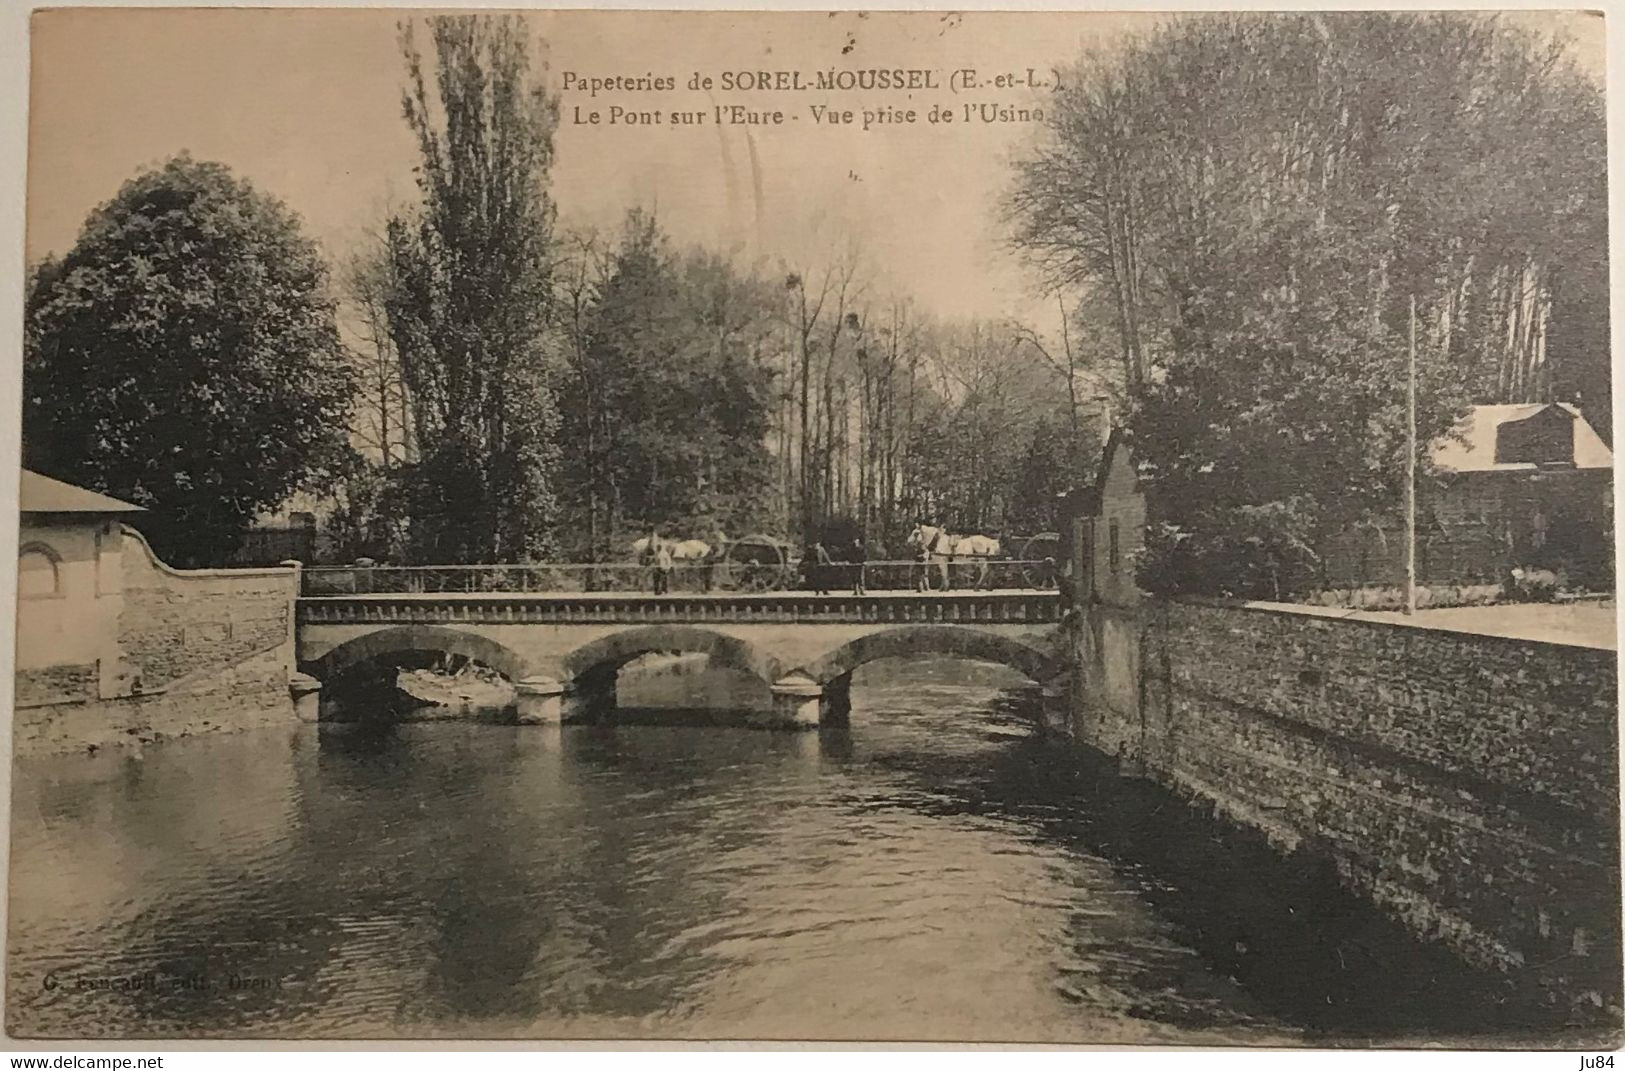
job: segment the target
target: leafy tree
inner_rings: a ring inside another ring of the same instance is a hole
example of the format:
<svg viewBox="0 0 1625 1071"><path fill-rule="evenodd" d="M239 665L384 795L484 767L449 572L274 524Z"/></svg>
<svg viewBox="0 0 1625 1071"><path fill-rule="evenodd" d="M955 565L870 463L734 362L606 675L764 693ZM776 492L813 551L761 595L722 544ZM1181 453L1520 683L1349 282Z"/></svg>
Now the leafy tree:
<svg viewBox="0 0 1625 1071"><path fill-rule="evenodd" d="M546 191L558 103L532 75L528 39L522 18L483 16L435 16L428 20L435 56L434 94L409 23L402 32L408 76L402 111L419 147L418 185L422 201L415 212L390 219L387 236L390 255L388 321L412 418L415 461L402 470L410 504L413 551L418 560L472 562L525 560L546 555L552 544L557 504L558 426L550 329L553 314L554 206Z"/></svg>
<svg viewBox="0 0 1625 1071"><path fill-rule="evenodd" d="M719 531L737 534L754 528L771 507L771 461L767 449L772 377L762 355L774 297L762 281L742 276L714 255L674 252L653 217L636 209L628 214L620 243L608 257L570 355L570 372L564 386L564 435L574 446L564 468L570 514L589 543L577 551L595 557L623 555L627 534L650 526L708 537Z"/></svg>
<svg viewBox="0 0 1625 1071"><path fill-rule="evenodd" d="M1606 332L1603 114L1600 89L1551 46L1493 17L1458 13L1419 15L1374 12L1204 16L1177 20L1116 52L1084 55L1058 90L1047 137L1020 165L1011 204L1016 242L1055 287L1077 293L1082 306L1105 308L1139 454L1152 465L1152 512L1179 533L1180 553L1213 564L1212 548L1229 547L1237 567L1190 572L1208 590L1267 595L1301 590L1313 573L1302 565L1332 533L1400 503L1410 303L1416 305L1420 371L1418 431L1423 443L1448 433L1465 405L1475 402L1546 400L1578 390L1599 407ZM1280 522L1275 539L1259 529Z"/></svg>
<svg viewBox="0 0 1625 1071"><path fill-rule="evenodd" d="M405 504L399 500L404 488L391 478L391 471L377 460L351 448L342 454L334 466L324 505L322 540L326 552L332 562L351 562L363 557L383 561L400 561L407 541Z"/></svg>
<svg viewBox="0 0 1625 1071"><path fill-rule="evenodd" d="M687 486L693 488L684 507L695 531L741 533L759 527L769 514L771 460L767 448L774 375L765 358L776 293L763 279L739 274L727 261L708 252L688 251L681 260L680 281L684 310L682 367L686 372L686 396L693 404L678 427L680 448L677 454L688 462Z"/></svg>
<svg viewBox="0 0 1625 1071"><path fill-rule="evenodd" d="M127 182L113 199L92 212L71 252L38 265L28 287L24 375L24 458L28 467L150 508L140 525L166 559L185 565L222 564L256 514L279 504L341 452L355 384L337 332L325 264L291 212L215 163L196 162L184 154Z"/></svg>

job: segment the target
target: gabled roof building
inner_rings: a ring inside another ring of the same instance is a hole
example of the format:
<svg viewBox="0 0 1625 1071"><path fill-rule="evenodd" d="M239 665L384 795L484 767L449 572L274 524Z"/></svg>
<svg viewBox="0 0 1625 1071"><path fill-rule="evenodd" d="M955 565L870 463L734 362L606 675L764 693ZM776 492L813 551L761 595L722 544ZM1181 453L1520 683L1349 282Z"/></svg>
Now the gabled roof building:
<svg viewBox="0 0 1625 1071"><path fill-rule="evenodd" d="M1576 406L1562 403L1489 404L1472 407L1449 434L1431 445L1432 472L1418 486L1418 579L1423 585L1500 583L1515 568L1551 570L1570 587L1611 590L1613 553L1612 451ZM1396 584L1403 581L1403 520L1397 510L1383 523L1343 534L1323 551L1327 584L1333 588Z"/></svg>

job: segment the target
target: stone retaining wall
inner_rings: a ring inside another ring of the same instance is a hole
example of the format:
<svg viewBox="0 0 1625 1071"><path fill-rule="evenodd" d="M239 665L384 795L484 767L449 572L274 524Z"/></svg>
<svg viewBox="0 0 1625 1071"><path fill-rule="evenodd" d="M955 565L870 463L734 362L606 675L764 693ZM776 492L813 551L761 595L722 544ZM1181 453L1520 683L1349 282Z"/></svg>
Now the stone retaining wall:
<svg viewBox="0 0 1625 1071"><path fill-rule="evenodd" d="M186 680L159 694L41 705L17 710L14 722L14 752L22 755L98 749L208 733L295 724L284 654L279 650L270 650Z"/></svg>
<svg viewBox="0 0 1625 1071"><path fill-rule="evenodd" d="M1405 921L1418 934L1443 941L1473 963L1504 970L1544 1000L1617 1008L1620 973L1616 659L1615 652L1245 606L1148 601L1127 607L1091 605L1077 630L1073 732L1083 741L1123 759L1126 768L1173 786L1239 823L1265 831L1283 850L1307 850L1330 857L1347 883Z"/></svg>

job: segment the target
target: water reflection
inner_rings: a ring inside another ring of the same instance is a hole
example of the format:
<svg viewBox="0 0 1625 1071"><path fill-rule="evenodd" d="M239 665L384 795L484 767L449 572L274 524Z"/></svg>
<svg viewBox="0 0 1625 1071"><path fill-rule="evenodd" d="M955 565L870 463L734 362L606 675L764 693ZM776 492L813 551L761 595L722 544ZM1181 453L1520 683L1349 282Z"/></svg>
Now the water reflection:
<svg viewBox="0 0 1625 1071"><path fill-rule="evenodd" d="M1305 928L1301 916L1346 903L1247 845L1215 842L1212 828L1152 791L1125 788L1105 766L1035 735L1032 697L1005 690L1016 682L990 668L941 664L883 667L857 679L851 728L798 734L662 724L649 706L615 726L523 727L424 722L384 732L295 730L173 742L136 761L111 755L21 762L15 784L9 1026L20 1034L91 1035L857 1037L1113 1042L1301 1039L1305 1030L1360 1034L1400 1023L1372 964L1437 966L1364 914ZM168 982L149 990L77 990L74 981L152 972ZM693 703L692 680L676 674L667 709ZM1404 1030L1462 1030L1457 1022L1403 1021ZM734 686L705 682L707 701Z"/></svg>

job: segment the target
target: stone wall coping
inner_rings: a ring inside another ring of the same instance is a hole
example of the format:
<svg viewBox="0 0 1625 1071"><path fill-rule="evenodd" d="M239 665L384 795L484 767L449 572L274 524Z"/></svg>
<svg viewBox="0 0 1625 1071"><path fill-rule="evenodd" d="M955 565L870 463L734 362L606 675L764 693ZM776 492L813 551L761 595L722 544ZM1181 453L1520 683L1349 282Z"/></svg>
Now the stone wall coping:
<svg viewBox="0 0 1625 1071"><path fill-rule="evenodd" d="M282 565L269 567L237 568L181 569L170 565L159 558L144 536L136 528L121 524L120 528L123 534L134 538L143 550L150 565L159 572L182 579L241 578L294 578L298 572L298 565Z"/></svg>
<svg viewBox="0 0 1625 1071"><path fill-rule="evenodd" d="M1288 616L1309 617L1341 621L1372 628L1399 628L1457 637L1468 637L1499 643L1540 646L1566 650L1577 649L1614 653L1618 648L1614 645L1587 642L1580 638L1546 639L1482 631L1407 618L1398 611L1372 611L1339 607L1247 600L1232 600L1195 596L1182 596L1165 600L1169 603ZM1140 609L1154 609L1159 600L1149 597Z"/></svg>

